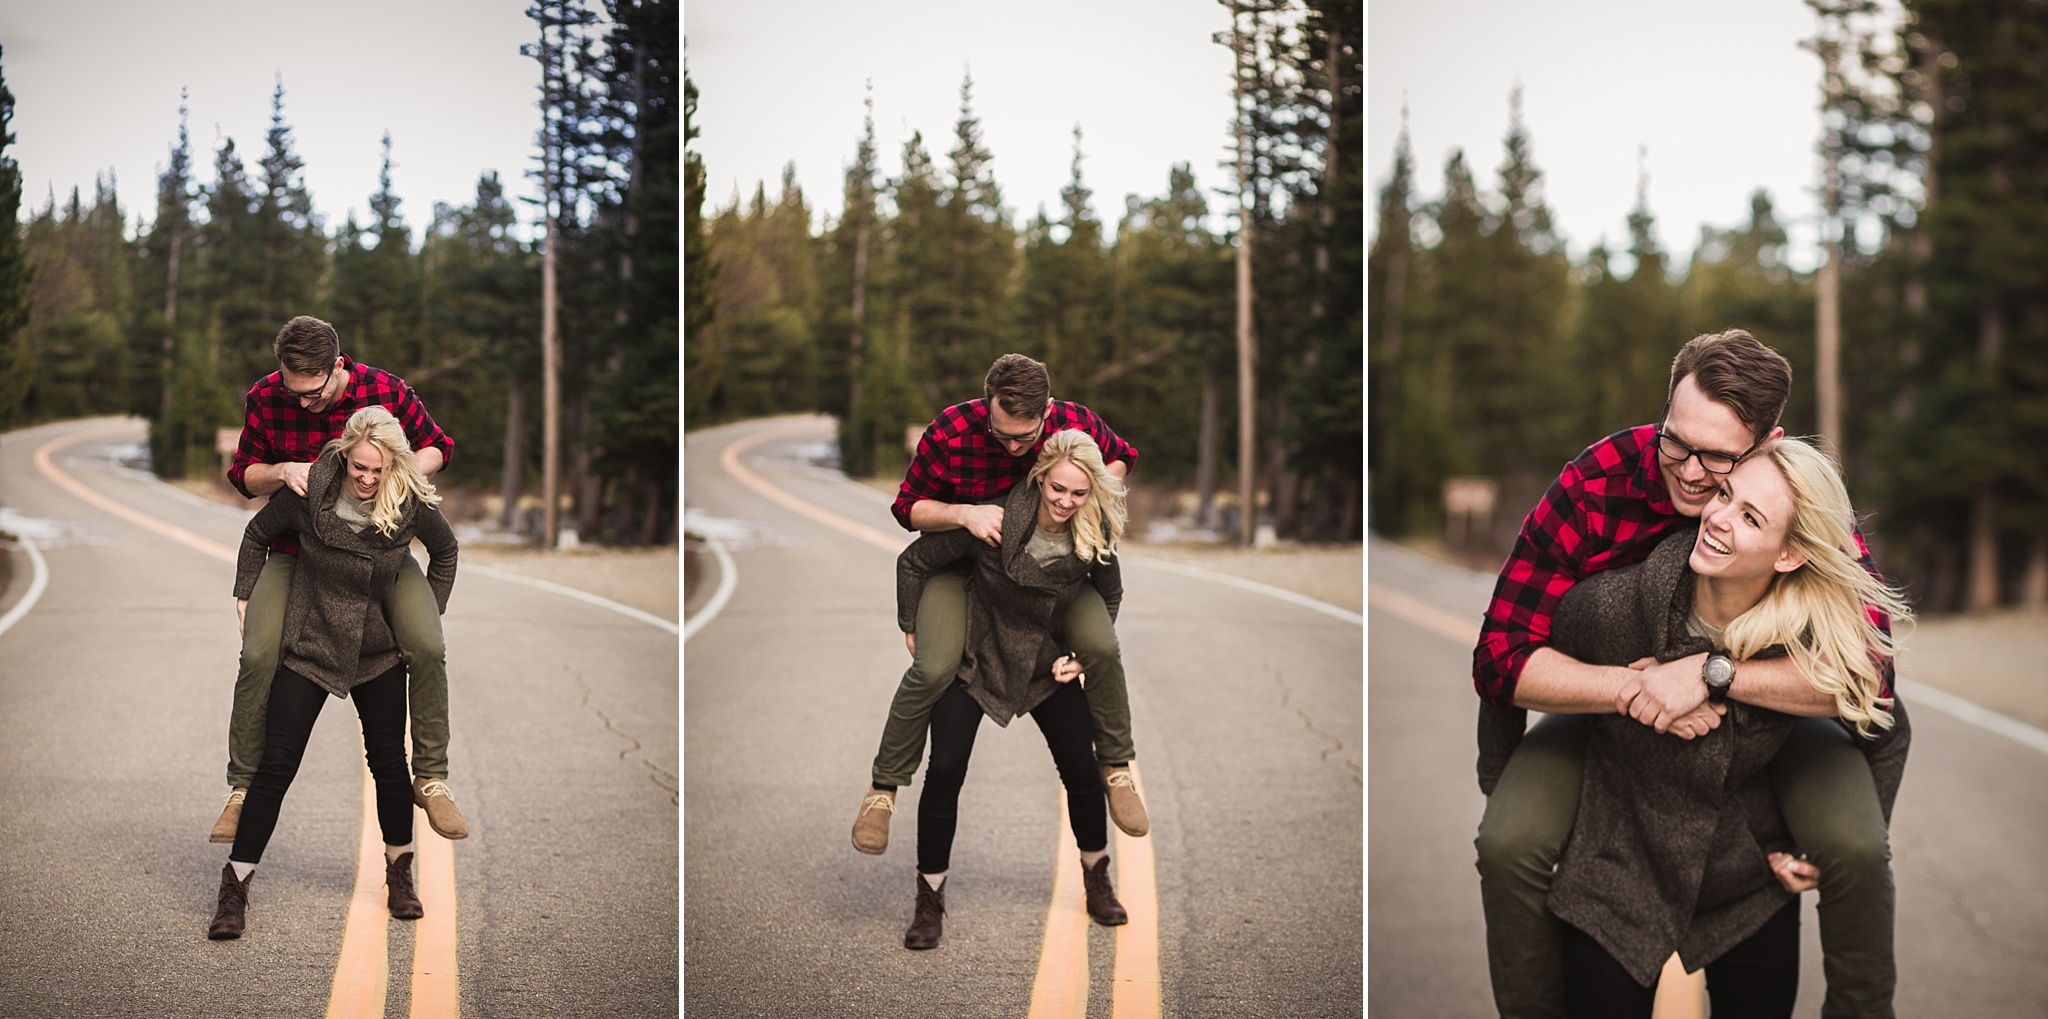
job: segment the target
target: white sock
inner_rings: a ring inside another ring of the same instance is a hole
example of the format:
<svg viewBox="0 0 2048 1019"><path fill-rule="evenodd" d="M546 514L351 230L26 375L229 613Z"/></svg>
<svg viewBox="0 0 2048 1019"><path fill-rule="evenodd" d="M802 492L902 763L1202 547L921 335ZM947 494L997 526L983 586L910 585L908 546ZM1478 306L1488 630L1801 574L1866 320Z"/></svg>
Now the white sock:
<svg viewBox="0 0 2048 1019"><path fill-rule="evenodd" d="M945 880L947 872L940 872L936 874L919 874L923 881L934 891L940 890Z"/></svg>
<svg viewBox="0 0 2048 1019"><path fill-rule="evenodd" d="M235 874L237 881L245 882L256 868L257 864L230 860L229 862Z"/></svg>
<svg viewBox="0 0 2048 1019"><path fill-rule="evenodd" d="M1080 851L1080 858L1085 868L1091 868L1108 854L1106 849L1095 851Z"/></svg>
<svg viewBox="0 0 2048 1019"><path fill-rule="evenodd" d="M397 846L386 844L384 848L387 863L395 862L402 854L414 852L414 843L408 843L401 846Z"/></svg>

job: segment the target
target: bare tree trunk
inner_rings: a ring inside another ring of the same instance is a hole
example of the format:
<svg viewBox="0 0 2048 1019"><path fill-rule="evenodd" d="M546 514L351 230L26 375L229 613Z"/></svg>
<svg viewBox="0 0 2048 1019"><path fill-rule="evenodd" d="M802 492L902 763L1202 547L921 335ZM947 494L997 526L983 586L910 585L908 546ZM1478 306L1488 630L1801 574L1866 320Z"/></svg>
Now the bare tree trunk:
<svg viewBox="0 0 2048 1019"><path fill-rule="evenodd" d="M521 489L523 460L522 440L524 427L523 414L523 384L516 376L510 379L506 416L503 466L500 492L503 504L500 517L500 527L508 532L513 529L516 518L516 504Z"/></svg>
<svg viewBox="0 0 2048 1019"><path fill-rule="evenodd" d="M556 250L559 235L550 201L543 261L542 327L543 371L543 505L541 549L554 550L558 536L558 485L560 414L559 371L559 340L557 332Z"/></svg>
<svg viewBox="0 0 2048 1019"><path fill-rule="evenodd" d="M1256 512L1254 485L1256 474L1256 340L1252 322L1253 288L1251 255L1254 236L1248 114L1244 108L1246 96L1245 81L1251 41L1239 30L1240 4L1232 2L1232 38L1235 57L1237 163L1239 190L1239 227L1236 257L1236 323L1239 387L1239 543L1248 546L1253 542Z"/></svg>
<svg viewBox="0 0 2048 1019"><path fill-rule="evenodd" d="M1846 443L1842 430L1843 415L1840 372L1840 328L1839 287L1841 250L1839 243L1829 243L1826 258L1818 273L1816 295L1817 389L1820 434L1839 459L1845 457Z"/></svg>
<svg viewBox="0 0 2048 1019"><path fill-rule="evenodd" d="M1996 608L2000 601L1998 542L1997 525L1998 499L1992 492L1979 492L1972 505L1969 534L1969 570L1966 609L1970 611L1982 611Z"/></svg>
<svg viewBox="0 0 2048 1019"><path fill-rule="evenodd" d="M2038 610L2048 606L2048 533L2037 532L2032 539L2022 583L2020 601L2021 605L2029 609Z"/></svg>
<svg viewBox="0 0 2048 1019"><path fill-rule="evenodd" d="M1212 528L1216 525L1214 501L1220 440L1220 398L1218 374L1214 366L1204 366L1203 377L1200 432L1198 441L1197 486L1197 525L1202 528Z"/></svg>
<svg viewBox="0 0 2048 1019"><path fill-rule="evenodd" d="M1998 540L1998 498L1989 488L1978 491L1972 506L1968 536L1969 557L1966 608L1972 612L1995 608L2000 603ZM1979 362L1994 379L2004 340L2004 310L1995 300L1986 300L1980 309L1979 324Z"/></svg>
<svg viewBox="0 0 2048 1019"><path fill-rule="evenodd" d="M658 536L663 498L662 486L653 479L643 480L645 496L640 534L640 543L643 547L654 545Z"/></svg>
<svg viewBox="0 0 2048 1019"><path fill-rule="evenodd" d="M177 309L177 297L183 233L174 223L171 238L165 298L166 329L162 345L162 369L160 403L160 421L169 421L172 398L172 381L175 358L175 340Z"/></svg>
<svg viewBox="0 0 2048 1019"><path fill-rule="evenodd" d="M599 516L602 502L602 480L591 471L592 452L588 442L579 436L588 435L589 420L588 395L578 400L574 416L574 432L580 437L572 443L570 488L574 504L574 518L579 539L587 541L597 533Z"/></svg>

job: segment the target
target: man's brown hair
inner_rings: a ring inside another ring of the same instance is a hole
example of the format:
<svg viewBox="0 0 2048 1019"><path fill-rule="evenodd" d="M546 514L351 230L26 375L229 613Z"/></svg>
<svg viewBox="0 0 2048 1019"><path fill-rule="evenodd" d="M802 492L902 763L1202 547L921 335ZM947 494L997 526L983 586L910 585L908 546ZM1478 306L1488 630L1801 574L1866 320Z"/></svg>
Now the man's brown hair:
<svg viewBox="0 0 2048 1019"><path fill-rule="evenodd" d="M1021 419L1036 420L1043 417L1050 394L1049 372L1042 363L1022 354L1010 353L997 358L985 377L985 396L999 405L1007 414Z"/></svg>
<svg viewBox="0 0 2048 1019"><path fill-rule="evenodd" d="M1705 396L1732 409L1743 424L1751 428L1754 438L1760 442L1778 422L1791 391L1792 371L1789 361L1742 329L1731 329L1724 332L1697 336L1679 351L1672 364L1666 405L1680 382L1690 375Z"/></svg>
<svg viewBox="0 0 2048 1019"><path fill-rule="evenodd" d="M276 336L273 347L280 365L297 375L326 375L340 352L338 334L332 324L314 317L301 315L291 319Z"/></svg>

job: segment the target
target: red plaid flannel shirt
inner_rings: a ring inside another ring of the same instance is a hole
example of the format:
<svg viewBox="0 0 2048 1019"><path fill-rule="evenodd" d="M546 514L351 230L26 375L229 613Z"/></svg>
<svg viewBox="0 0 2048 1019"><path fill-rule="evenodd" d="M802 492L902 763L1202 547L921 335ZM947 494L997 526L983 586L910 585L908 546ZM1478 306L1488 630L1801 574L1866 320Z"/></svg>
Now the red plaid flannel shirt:
<svg viewBox="0 0 2048 1019"><path fill-rule="evenodd" d="M1643 425L1616 433L1592 445L1568 465L1527 517L1499 577L1475 647L1473 679L1477 693L1488 702L1512 707L1515 684L1530 655L1548 643L1555 611L1564 594L1577 582L1597 572L1646 559L1661 536L1686 518L1676 515L1657 464L1655 425ZM1863 566L1875 575L1877 571L1858 528L1854 536ZM1884 663L1885 693L1889 697L1893 671L1891 662ZM1875 621L1889 634L1888 618L1872 609Z"/></svg>
<svg viewBox="0 0 2048 1019"><path fill-rule="evenodd" d="M287 391L279 372L270 373L251 387L245 398L245 419L238 445L228 471L228 481L246 497L255 498L244 483L247 467L259 463L313 462L327 442L340 436L350 415L368 405L384 405L401 424L416 453L430 446L441 449L445 462L452 460L453 442L430 417L423 403L405 381L382 370L362 365L345 356L342 370L349 374L347 386L333 407L317 414L307 411ZM294 533L275 540L270 549L296 555L300 549Z"/></svg>
<svg viewBox="0 0 2048 1019"><path fill-rule="evenodd" d="M1115 434L1096 414L1080 404L1055 400L1046 416L1039 442L1027 454L1011 457L987 432L989 417L986 399L976 399L948 407L925 429L891 510L903 528L912 531L910 508L919 501L932 500L949 504L981 503L1003 494L1031 471L1044 437L1062 429L1075 428L1090 434L1101 449L1105 464L1120 460L1134 468L1138 450Z"/></svg>

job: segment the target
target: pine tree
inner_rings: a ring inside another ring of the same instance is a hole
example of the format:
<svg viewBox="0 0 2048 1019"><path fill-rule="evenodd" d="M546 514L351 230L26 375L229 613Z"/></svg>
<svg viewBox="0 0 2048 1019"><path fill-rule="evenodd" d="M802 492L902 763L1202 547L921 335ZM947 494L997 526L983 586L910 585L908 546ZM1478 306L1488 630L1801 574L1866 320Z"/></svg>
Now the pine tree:
<svg viewBox="0 0 2048 1019"><path fill-rule="evenodd" d="M35 272L23 244L18 223L21 194L21 178L18 166L6 150L15 140L11 127L15 99L0 75L0 428L17 424L19 408L35 378L37 369L25 335L31 311L29 291Z"/></svg>
<svg viewBox="0 0 2048 1019"><path fill-rule="evenodd" d="M178 94L178 142L170 148L170 162L156 180L156 215L146 232L137 227L137 265L135 269L135 306L128 338L133 371L129 377L129 412L150 417L150 453L159 470L173 460L164 443L162 423L170 410L170 377L178 348L178 298L193 287L193 269L198 260L193 225L193 151L187 129L183 89Z"/></svg>
<svg viewBox="0 0 2048 1019"><path fill-rule="evenodd" d="M939 227L951 252L946 315L924 368L926 398L935 405L951 404L977 393L990 362L1005 352L1006 330L1003 320L1014 256L1014 238L991 165L993 157L983 143L980 123L972 109L972 74L963 76L947 185L940 199Z"/></svg>
<svg viewBox="0 0 2048 1019"><path fill-rule="evenodd" d="M1082 172L1081 128L1075 125L1070 179L1061 192L1061 217L1056 221L1047 220L1042 211L1027 236L1023 256L1023 277L1019 290L1017 335L1020 349L1045 362L1059 397L1087 403L1108 414L1112 408L1102 400L1101 383L1117 362L1109 340L1112 328L1111 266L1103 246L1103 231L1091 205L1092 192L1085 184Z"/></svg>
<svg viewBox="0 0 2048 1019"><path fill-rule="evenodd" d="M1417 435L1398 424L1403 421L1411 392L1407 379L1413 344L1408 328L1420 253L1413 242L1413 162L1404 107L1402 129L1397 136L1392 173L1379 192L1377 231L1368 258L1367 341L1373 397L1367 409L1370 416L1368 468L1372 481L1372 516L1383 533L1399 534L1406 530L1411 506L1421 499L1409 466L1414 457L1409 451Z"/></svg>
<svg viewBox="0 0 2048 1019"><path fill-rule="evenodd" d="M1489 259L1495 282L1491 299L1485 307L1488 351L1463 363L1459 382L1470 399L1465 412L1474 423L1475 446L1488 474L1503 481L1503 504L1533 504L1557 466L1584 446L1587 437L1564 430L1554 408L1571 405L1578 374L1567 344L1566 306L1570 268L1541 192L1543 175L1534 162L1531 140L1522 119L1522 93L1518 84L1510 96L1510 120L1504 143L1506 154L1499 171L1500 211L1490 225Z"/></svg>
<svg viewBox="0 0 2048 1019"><path fill-rule="evenodd" d="M76 189L61 212L53 201L29 223L23 243L36 270L29 292L33 308L25 334L37 370L21 411L27 420L46 420L125 411L127 400L126 315L131 303L124 222L112 180L96 175L94 202L85 208Z"/></svg>
<svg viewBox="0 0 2048 1019"><path fill-rule="evenodd" d="M1667 277L1667 259L1654 234L1654 220L1647 203L1647 175L1639 177L1637 200L1628 217L1633 272L1624 280L1614 277L1604 240L1590 266L1585 308L1580 328L1581 376L1589 385L1585 406L1590 413L1578 423L1580 435L1596 436L1659 419L1668 382L1669 361L1687 336L1681 336L1676 290Z"/></svg>
<svg viewBox="0 0 2048 1019"><path fill-rule="evenodd" d="M878 292L881 242L877 195L878 166L874 135L872 86L870 82L861 137L853 161L846 170L841 217L825 238L822 250L819 328L824 355L821 360L819 407L839 417L838 441L841 466L847 473L862 477L873 473L874 441L856 436L852 424L863 411L861 381L867 344L872 333L869 298L871 284Z"/></svg>
<svg viewBox="0 0 2048 1019"><path fill-rule="evenodd" d="M314 307L325 266L325 239L303 179L304 162L295 151L291 129L283 117L284 90L280 76L273 91L271 121L266 137L267 148L261 163L261 188L256 200L255 227L262 246L262 271L256 287L256 314L259 321L281 327L285 321ZM258 364L271 356L265 350Z"/></svg>
<svg viewBox="0 0 2048 1019"><path fill-rule="evenodd" d="M369 224L359 226L351 212L337 237L329 317L342 337L343 349L357 360L408 377L425 366L418 323L421 309L418 266L401 208L402 201L392 187L392 144L389 132L385 132L378 190L369 198Z"/></svg>
<svg viewBox="0 0 2048 1019"><path fill-rule="evenodd" d="M711 329L717 314L715 282L719 273L703 224L706 172L701 155L687 146L698 134L693 122L699 93L685 72L684 89L684 125L683 268L684 334L684 427L695 428L715 420L711 411L712 399L722 381L723 361Z"/></svg>

